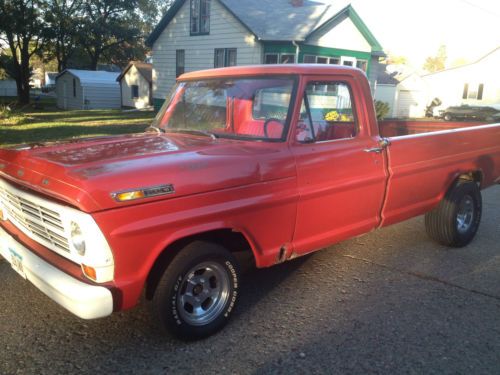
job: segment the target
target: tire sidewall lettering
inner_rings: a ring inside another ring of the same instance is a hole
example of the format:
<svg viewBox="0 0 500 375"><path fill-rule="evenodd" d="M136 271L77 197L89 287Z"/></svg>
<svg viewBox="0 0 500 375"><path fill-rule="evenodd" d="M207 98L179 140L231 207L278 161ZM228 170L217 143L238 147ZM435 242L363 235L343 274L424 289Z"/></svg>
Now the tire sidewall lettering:
<svg viewBox="0 0 500 375"><path fill-rule="evenodd" d="M179 275L173 288L173 292L171 295L171 310L172 316L174 320L177 325L182 325L183 323L179 315L178 309L177 298L178 293L180 286L181 283L183 279L183 275Z"/></svg>

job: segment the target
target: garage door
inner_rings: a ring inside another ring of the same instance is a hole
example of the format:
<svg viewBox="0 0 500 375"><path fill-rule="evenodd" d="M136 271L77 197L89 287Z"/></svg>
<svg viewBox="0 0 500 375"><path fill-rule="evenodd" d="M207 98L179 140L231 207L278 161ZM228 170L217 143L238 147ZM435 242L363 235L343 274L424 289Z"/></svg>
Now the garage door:
<svg viewBox="0 0 500 375"><path fill-rule="evenodd" d="M396 116L400 118L405 118L410 117L410 110L412 106L417 104L415 98L416 96L414 91L406 90L399 91Z"/></svg>

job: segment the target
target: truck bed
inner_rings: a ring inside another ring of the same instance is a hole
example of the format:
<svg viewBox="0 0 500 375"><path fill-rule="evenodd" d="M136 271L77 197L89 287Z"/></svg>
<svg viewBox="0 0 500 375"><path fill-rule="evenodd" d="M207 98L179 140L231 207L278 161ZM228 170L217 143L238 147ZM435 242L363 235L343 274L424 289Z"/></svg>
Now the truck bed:
<svg viewBox="0 0 500 375"><path fill-rule="evenodd" d="M391 145L387 148L389 180L383 214L382 226L398 222L427 212L436 206L454 181L460 176L465 174L479 182L482 189L500 182L500 124L491 124L456 122L421 122L413 121L403 122L389 121L380 123L381 134L389 139Z"/></svg>
<svg viewBox="0 0 500 375"><path fill-rule="evenodd" d="M381 137L395 137L402 136L448 130L486 125L484 122L462 122L424 121L412 121L390 120L379 121L379 129Z"/></svg>

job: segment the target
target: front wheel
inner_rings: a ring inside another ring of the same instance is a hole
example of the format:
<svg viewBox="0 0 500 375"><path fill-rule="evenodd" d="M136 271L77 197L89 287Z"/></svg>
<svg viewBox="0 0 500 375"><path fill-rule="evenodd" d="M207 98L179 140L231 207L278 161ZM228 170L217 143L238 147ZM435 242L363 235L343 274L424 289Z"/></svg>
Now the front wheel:
<svg viewBox="0 0 500 375"><path fill-rule="evenodd" d="M186 246L173 260L165 270L155 291L152 302L152 308L153 316L163 330L181 339L188 340L194 340L209 336L220 330L227 322L234 308L238 296L239 276L239 267L233 255L221 246L210 242L198 241Z"/></svg>
<svg viewBox="0 0 500 375"><path fill-rule="evenodd" d="M472 241L479 227L482 211L482 199L480 190L475 182L468 181L466 182L460 182L450 189L437 208L426 214L425 219L426 230L429 236L441 244L454 247L463 247Z"/></svg>

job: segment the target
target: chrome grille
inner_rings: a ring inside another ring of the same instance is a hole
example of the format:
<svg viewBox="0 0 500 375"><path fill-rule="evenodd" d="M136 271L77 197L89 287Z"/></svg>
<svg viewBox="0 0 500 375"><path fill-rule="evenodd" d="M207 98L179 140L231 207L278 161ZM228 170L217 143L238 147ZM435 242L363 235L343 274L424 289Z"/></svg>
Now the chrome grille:
<svg viewBox="0 0 500 375"><path fill-rule="evenodd" d="M34 239L43 244L66 252L70 252L68 240L65 234L64 227L59 213L20 196L13 191L9 191L6 187L0 186L0 198L11 222L24 232Z"/></svg>

